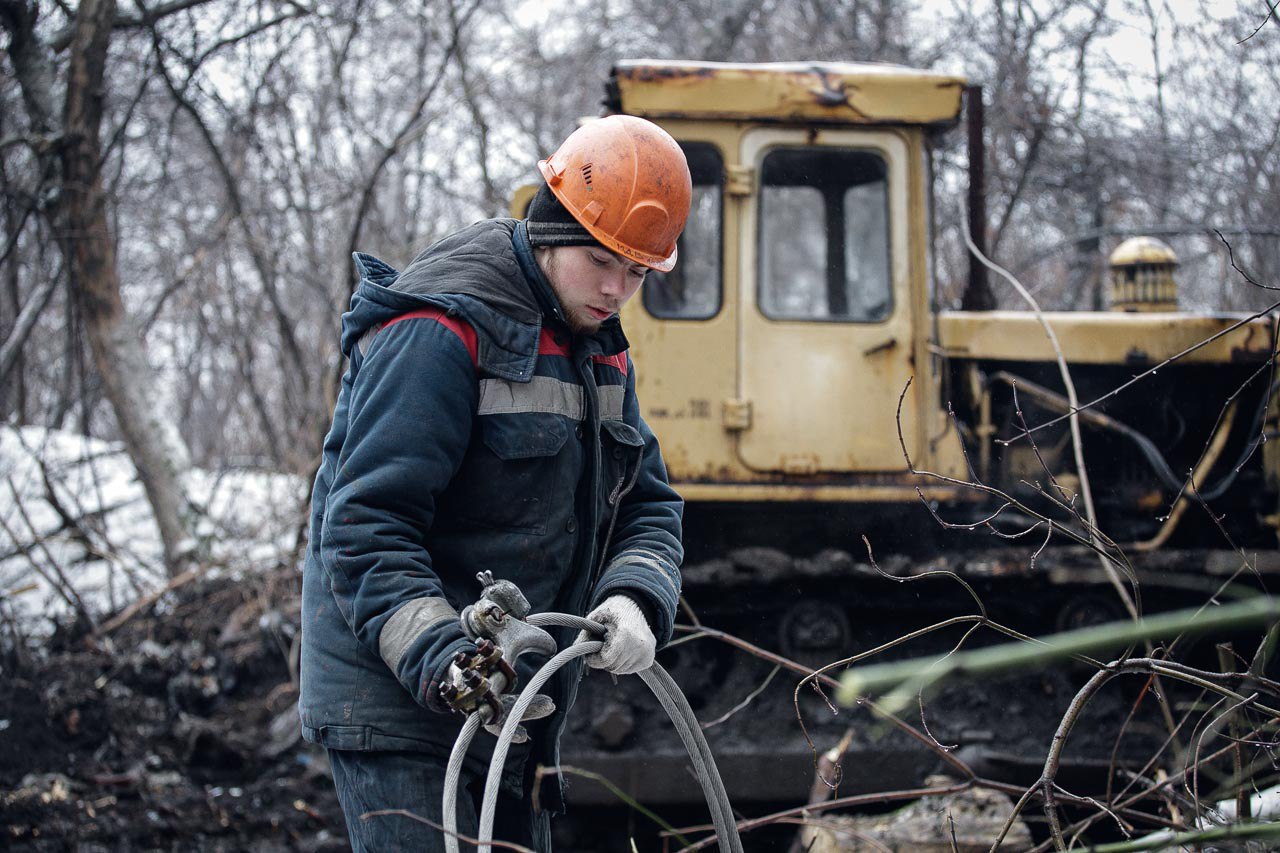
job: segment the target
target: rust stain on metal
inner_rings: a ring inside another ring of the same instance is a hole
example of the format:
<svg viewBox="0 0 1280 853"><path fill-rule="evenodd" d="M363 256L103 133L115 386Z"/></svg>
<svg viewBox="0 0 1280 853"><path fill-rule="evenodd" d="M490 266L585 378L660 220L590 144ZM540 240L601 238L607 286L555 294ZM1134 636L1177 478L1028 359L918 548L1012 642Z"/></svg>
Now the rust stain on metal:
<svg viewBox="0 0 1280 853"><path fill-rule="evenodd" d="M1270 329L1260 324L1250 323L1245 328L1245 339L1231 349L1230 354L1232 362L1255 362L1272 354L1272 342Z"/></svg>
<svg viewBox="0 0 1280 853"><path fill-rule="evenodd" d="M1148 365L1151 361L1149 354L1138 348L1134 347L1127 352L1124 359L1126 365L1139 367Z"/></svg>
<svg viewBox="0 0 1280 853"><path fill-rule="evenodd" d="M678 82L684 80L693 81L711 79L715 79L720 73L714 68L662 66L638 66L616 68L614 72L615 76L638 82L662 82L667 81Z"/></svg>
<svg viewBox="0 0 1280 853"><path fill-rule="evenodd" d="M818 104L825 107L851 106L848 95L845 90L845 81L833 76L823 69L813 69L820 81L820 88L809 89Z"/></svg>

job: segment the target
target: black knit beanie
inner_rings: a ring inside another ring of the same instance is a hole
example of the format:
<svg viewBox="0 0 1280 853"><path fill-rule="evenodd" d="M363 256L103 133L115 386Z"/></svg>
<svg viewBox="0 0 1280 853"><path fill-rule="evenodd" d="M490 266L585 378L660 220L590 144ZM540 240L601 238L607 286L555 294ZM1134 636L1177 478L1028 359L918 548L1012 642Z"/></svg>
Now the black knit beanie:
<svg viewBox="0 0 1280 853"><path fill-rule="evenodd" d="M529 240L532 246L577 246L598 245L598 241L581 225L574 218L550 190L545 181L530 202L527 212L527 224Z"/></svg>

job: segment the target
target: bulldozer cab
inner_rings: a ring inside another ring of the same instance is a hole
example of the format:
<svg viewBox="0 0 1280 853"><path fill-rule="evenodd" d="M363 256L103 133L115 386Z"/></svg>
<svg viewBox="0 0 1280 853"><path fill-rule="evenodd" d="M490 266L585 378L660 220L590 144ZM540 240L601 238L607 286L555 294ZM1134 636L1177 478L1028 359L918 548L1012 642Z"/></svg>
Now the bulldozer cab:
<svg viewBox="0 0 1280 853"><path fill-rule="evenodd" d="M648 357L646 371L658 370L665 388L679 380L684 400L665 395L674 405L658 404L650 415L660 421L708 421L718 427L732 462L758 473L803 474L886 470L901 461L894 429L884 430L881 415L892 410L911 372L912 302L907 220L908 146L893 133L828 131L818 135L799 128L751 128L728 153L711 142L683 142L694 182L694 208L680 247L681 262L671 274L650 274L639 307L625 319L632 335L677 334L702 353L698 365L722 364L719 370L682 370L675 357L656 352ZM726 158L732 166L733 182L726 206ZM725 267L737 270L736 280L725 280Z"/></svg>
<svg viewBox="0 0 1280 853"><path fill-rule="evenodd" d="M804 131L762 128L744 135L740 156L756 176L757 192L744 201L737 242L743 262L738 331L739 389L751 412L751 428L742 432L735 448L739 461L754 471L799 474L884 470L901 466L895 431L884 421L911 374L912 306L907 245L907 145L890 133L826 133L812 139Z"/></svg>
<svg viewBox="0 0 1280 853"><path fill-rule="evenodd" d="M611 109L651 118L672 133L687 153L695 196L676 271L649 275L640 298L624 310L624 325L633 344L645 416L660 436L673 479L727 500L786 484L839 489L857 475L906 473L895 417L900 396L927 351L927 254L921 222L927 197L926 130L956 120L964 80L891 66L669 64L636 62L614 68ZM914 459L938 425L919 418L926 381L902 401L903 438Z"/></svg>

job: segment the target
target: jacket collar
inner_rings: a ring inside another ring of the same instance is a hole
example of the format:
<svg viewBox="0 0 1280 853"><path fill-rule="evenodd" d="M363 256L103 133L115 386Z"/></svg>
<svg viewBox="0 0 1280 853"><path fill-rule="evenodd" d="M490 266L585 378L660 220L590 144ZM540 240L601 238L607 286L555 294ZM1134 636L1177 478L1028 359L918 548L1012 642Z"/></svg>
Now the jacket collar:
<svg viewBox="0 0 1280 853"><path fill-rule="evenodd" d="M567 332L569 328L557 296L536 260L528 233L528 220L521 220L514 229L512 242L516 258L534 296L543 310L544 321L550 326L558 327ZM588 336L575 336L575 342L585 346L588 351L609 356L616 355L627 350L629 344L622 330L619 318L615 315L604 321L596 332Z"/></svg>

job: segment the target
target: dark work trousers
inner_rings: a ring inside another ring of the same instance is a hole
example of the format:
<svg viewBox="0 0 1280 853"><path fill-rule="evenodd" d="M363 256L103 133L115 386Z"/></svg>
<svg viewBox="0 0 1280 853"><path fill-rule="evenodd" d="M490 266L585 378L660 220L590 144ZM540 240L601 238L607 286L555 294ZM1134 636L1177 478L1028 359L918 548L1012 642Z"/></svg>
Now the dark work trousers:
<svg viewBox="0 0 1280 853"><path fill-rule="evenodd" d="M362 818L362 814L395 808L428 819L442 828L442 800L447 761L430 755L408 751L351 751L330 749L328 753L354 853L380 853L403 850L407 853L442 853L446 849L442 830L402 814ZM541 853L550 853L550 818L546 813L535 815L530 802L500 792L495 813L494 839L518 844ZM457 829L461 837L477 838L485 778L463 771L459 780ZM475 850L474 845L460 838L459 851Z"/></svg>

